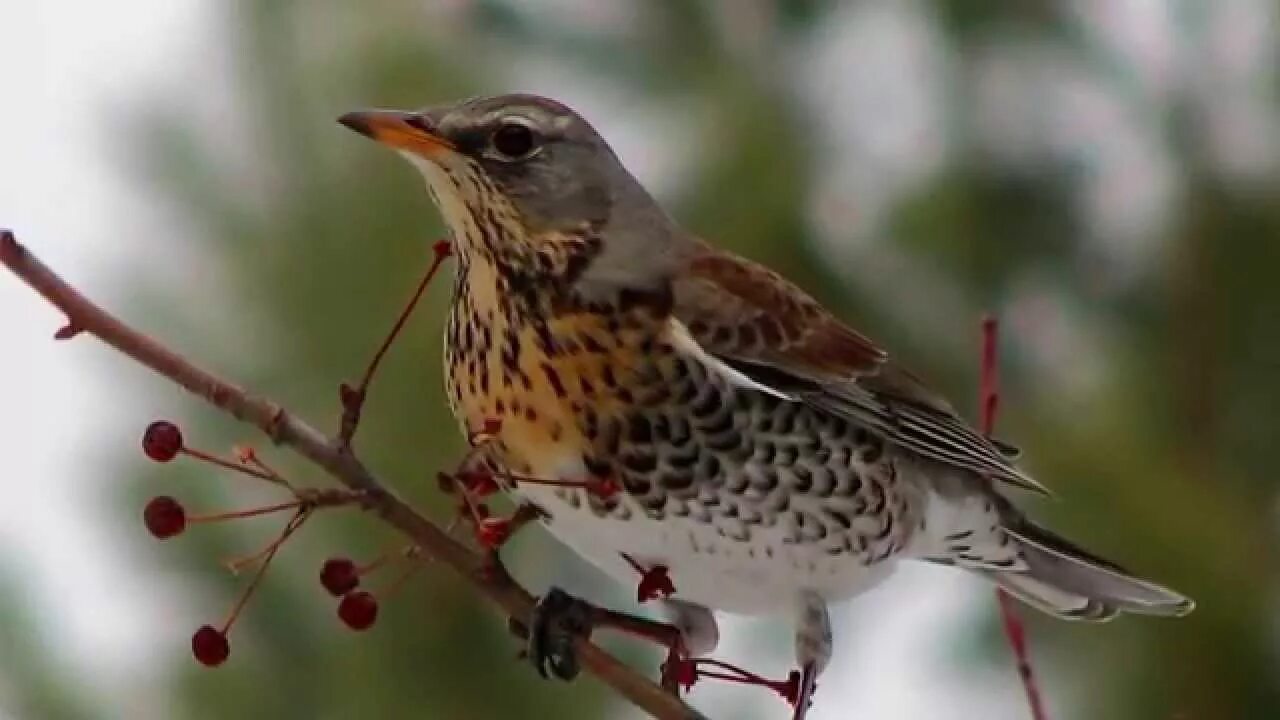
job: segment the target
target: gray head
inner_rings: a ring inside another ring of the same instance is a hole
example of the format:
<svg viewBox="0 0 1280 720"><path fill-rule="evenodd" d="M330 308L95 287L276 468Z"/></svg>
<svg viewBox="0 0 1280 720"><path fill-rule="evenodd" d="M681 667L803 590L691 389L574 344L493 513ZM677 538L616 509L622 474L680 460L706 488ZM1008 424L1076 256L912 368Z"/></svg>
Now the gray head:
<svg viewBox="0 0 1280 720"><path fill-rule="evenodd" d="M627 284L648 283L667 269L653 255L668 256L677 231L663 212L623 166L609 146L581 116L559 102L534 95L514 94L468 100L412 112L377 110L348 113L339 119L343 124L397 150L423 173L432 195L465 254L469 238L482 234L477 226L509 245L537 244L565 234L591 233L603 240L604 248L592 261L589 281Z"/></svg>

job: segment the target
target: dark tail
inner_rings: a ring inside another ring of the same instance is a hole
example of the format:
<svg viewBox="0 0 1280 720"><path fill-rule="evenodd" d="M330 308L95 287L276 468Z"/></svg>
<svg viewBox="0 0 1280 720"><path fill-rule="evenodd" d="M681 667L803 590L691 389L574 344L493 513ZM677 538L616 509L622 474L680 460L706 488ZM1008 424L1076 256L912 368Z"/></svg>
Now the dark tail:
<svg viewBox="0 0 1280 720"><path fill-rule="evenodd" d="M1185 596L1156 584L1136 577L1114 564L1082 549L1064 538L1025 519L1006 524L1004 529L1017 544L1026 567L1024 572L991 572L991 578L1012 595L1045 612L1067 619L1098 621L1108 620L1121 612L1170 617L1186 615L1194 608L1194 602Z"/></svg>

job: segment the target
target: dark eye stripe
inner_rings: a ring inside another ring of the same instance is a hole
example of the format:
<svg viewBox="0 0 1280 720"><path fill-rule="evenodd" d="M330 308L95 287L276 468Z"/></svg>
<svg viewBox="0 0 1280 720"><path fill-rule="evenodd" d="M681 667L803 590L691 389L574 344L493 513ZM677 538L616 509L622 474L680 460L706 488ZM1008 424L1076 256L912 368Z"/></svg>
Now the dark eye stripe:
<svg viewBox="0 0 1280 720"><path fill-rule="evenodd" d="M488 132L478 128L468 128L450 133L450 138L461 153L472 155L478 155L488 144Z"/></svg>

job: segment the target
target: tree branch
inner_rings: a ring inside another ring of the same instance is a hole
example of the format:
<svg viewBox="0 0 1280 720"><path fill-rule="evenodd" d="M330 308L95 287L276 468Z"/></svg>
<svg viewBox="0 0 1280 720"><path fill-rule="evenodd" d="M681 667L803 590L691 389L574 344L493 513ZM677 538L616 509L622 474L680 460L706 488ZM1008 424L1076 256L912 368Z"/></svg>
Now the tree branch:
<svg viewBox="0 0 1280 720"><path fill-rule="evenodd" d="M157 341L128 326L69 285L18 242L10 231L0 228L0 263L65 314L69 323L54 336L65 340L84 331L241 421L258 427L277 444L288 446L349 488L366 494L365 506L405 535L428 556L450 567L512 618L527 627L535 599L505 573L487 573L485 559L457 541L390 491L354 454L269 399L255 395L199 367ZM654 717L666 720L701 718L705 717L584 638L576 644L582 666L603 682Z"/></svg>

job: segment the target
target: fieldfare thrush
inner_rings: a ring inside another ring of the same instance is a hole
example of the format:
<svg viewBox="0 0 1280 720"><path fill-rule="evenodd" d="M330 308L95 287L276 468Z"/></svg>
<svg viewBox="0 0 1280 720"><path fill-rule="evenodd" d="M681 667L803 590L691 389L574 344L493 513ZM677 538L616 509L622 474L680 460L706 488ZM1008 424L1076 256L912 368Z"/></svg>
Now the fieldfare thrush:
<svg viewBox="0 0 1280 720"><path fill-rule="evenodd" d="M1027 518L1011 500L1016 491L1045 492L1015 461L1015 451L983 436L876 343L840 321L804 291L766 267L720 249L684 230L664 211L585 120L559 102L531 95L505 95L405 112L380 110L347 113L341 123L395 149L419 170L454 239L459 263L447 326L445 372L449 405L465 432L498 420L484 453L504 489L534 507L552 534L610 575L632 584L639 578L674 595L664 601L678 635L664 641L695 658L711 651L719 637L711 611L792 615L803 688L810 688L833 651L826 604L851 598L884 579L899 558L946 564L979 574L1039 610L1067 619L1102 620L1123 612L1176 617L1192 610L1191 600L1101 559ZM599 617L617 616L553 590L544 597L530 642L534 662L568 678L576 670L559 631L587 632ZM582 478L611 478L622 490L615 494L592 493ZM560 485L525 481L531 477L562 481Z"/></svg>

